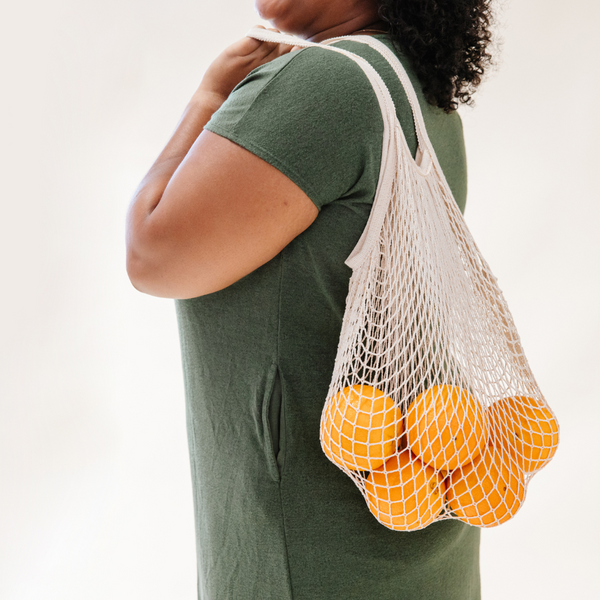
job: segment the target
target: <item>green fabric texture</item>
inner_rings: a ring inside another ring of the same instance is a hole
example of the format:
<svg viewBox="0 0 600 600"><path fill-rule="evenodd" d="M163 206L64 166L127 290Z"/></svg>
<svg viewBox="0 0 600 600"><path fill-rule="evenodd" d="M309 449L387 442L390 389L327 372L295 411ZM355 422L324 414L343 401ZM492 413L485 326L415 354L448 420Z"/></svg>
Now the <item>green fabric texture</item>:
<svg viewBox="0 0 600 600"><path fill-rule="evenodd" d="M271 261L227 288L200 298L176 301L182 352L195 509L199 599L210 600L479 600L479 529L449 519L416 532L393 532L375 521L355 484L325 457L319 442L320 417L332 373L351 271L344 263L365 228L376 189L381 158L382 118L375 94L360 67L346 57L321 48L310 48L281 57L253 71L234 91L206 128L240 145L278 168L304 190L320 210L315 222ZM466 163L460 118L427 105L404 57L399 55L417 89L429 134L459 207L464 208L466 193ZM416 140L409 105L394 72L377 52L357 42L345 41L338 45L363 56L378 70L391 91L410 149L416 153Z"/></svg>

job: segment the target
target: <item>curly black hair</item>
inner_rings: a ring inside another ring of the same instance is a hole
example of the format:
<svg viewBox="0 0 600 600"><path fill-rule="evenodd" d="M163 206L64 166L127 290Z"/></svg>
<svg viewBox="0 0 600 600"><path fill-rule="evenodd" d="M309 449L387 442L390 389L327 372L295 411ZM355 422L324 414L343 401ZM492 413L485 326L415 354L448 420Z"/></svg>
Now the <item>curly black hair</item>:
<svg viewBox="0 0 600 600"><path fill-rule="evenodd" d="M485 69L492 64L492 57L488 50L492 35L490 30L493 23L491 0L379 0L379 17L389 25L389 32L398 48L408 57L421 83L428 102L450 112L456 110L460 103L471 104L474 91L481 82Z"/></svg>

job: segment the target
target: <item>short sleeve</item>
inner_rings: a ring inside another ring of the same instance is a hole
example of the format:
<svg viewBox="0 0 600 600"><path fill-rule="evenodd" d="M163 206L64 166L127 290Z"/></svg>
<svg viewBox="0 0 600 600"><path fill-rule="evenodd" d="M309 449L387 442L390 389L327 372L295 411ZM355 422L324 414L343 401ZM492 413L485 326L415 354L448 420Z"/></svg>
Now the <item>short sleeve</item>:
<svg viewBox="0 0 600 600"><path fill-rule="evenodd" d="M349 58L326 49L312 47L290 53L253 70L234 90L227 100L206 125L207 129L238 144L277 168L301 188L320 210L324 205L345 197L374 195L373 182L377 181L381 158L383 123L378 101L370 83L360 67Z"/></svg>

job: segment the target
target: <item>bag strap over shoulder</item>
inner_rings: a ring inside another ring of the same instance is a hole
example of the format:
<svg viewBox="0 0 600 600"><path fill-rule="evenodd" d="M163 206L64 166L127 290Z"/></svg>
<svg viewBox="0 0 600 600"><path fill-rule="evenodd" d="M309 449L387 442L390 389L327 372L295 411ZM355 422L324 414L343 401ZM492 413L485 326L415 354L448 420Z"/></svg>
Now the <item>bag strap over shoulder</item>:
<svg viewBox="0 0 600 600"><path fill-rule="evenodd" d="M377 51L383 56L394 70L403 87L410 105L418 141L418 146L416 162L423 170L427 170L429 161L435 156L435 152L429 139L420 105L415 90L403 65L397 57L385 44L373 37L364 36L348 36L339 39L347 39L365 44Z"/></svg>

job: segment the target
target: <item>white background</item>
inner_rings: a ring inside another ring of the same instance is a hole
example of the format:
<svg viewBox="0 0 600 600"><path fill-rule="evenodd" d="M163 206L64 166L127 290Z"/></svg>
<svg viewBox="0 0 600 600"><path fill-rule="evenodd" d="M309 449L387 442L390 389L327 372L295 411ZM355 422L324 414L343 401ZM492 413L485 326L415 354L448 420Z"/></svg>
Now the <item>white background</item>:
<svg viewBox="0 0 600 600"><path fill-rule="evenodd" d="M0 598L8 600L166 600L195 599L194 532L181 370L173 302L140 295L129 285L124 268L124 216L131 193L167 139L212 57L258 21L251 0L224 0L209 5L196 0L54 0L35 0L4 7L0 31L1 83L0 230L1 284L0 425ZM597 159L600 35L600 4L594 0L513 0L501 14L504 45L499 71L482 87L475 110L463 109L470 173L467 221L504 289L537 379L562 423L562 445L552 464L532 481L525 506L513 521L482 535L482 572L484 600L591 598L600 595L596 569L600 561L598 512L598 366L600 253L596 239L600 215Z"/></svg>

